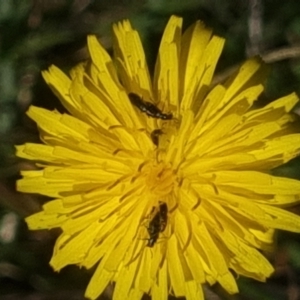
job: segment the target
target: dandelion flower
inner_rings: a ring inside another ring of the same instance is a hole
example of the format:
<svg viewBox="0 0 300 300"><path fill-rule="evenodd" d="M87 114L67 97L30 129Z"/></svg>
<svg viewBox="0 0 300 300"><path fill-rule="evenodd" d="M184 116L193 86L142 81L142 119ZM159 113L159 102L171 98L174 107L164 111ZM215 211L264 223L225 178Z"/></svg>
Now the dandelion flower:
<svg viewBox="0 0 300 300"><path fill-rule="evenodd" d="M294 116L290 112L299 99L294 93L279 99L262 108L250 109L263 90L263 83L266 73L264 64L257 58L246 61L235 75L224 84L211 87L211 80L224 43L223 39L214 35L199 21L182 33L182 19L172 15L164 31L152 81L139 36L128 20L114 25L114 55L112 59L94 36L87 37L90 60L75 67L68 76L53 65L43 73L45 80L70 114L31 106L27 114L37 123L43 144L28 143L17 147L17 156L38 162L39 169L22 172L23 178L16 183L19 191L45 195L54 199L43 205L43 210L26 218L29 228L33 230L61 228L61 233L56 243L50 264L57 271L70 264L88 268L97 266L85 293L86 298L96 299L110 282L115 282L114 299L140 299L146 292L155 300L167 298L169 294L188 299L203 299L202 284L218 282L230 295L239 291L233 273L263 281L273 272L273 267L259 251L272 245L274 229L300 232L300 218L284 209L300 200L300 181L271 175L270 170L297 156L300 151L300 134L293 129Z"/></svg>

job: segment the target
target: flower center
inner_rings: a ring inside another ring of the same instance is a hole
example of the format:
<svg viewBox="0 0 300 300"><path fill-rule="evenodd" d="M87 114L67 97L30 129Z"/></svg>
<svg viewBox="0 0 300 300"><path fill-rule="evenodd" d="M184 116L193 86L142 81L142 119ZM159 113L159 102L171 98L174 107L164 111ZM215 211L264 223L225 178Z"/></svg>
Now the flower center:
<svg viewBox="0 0 300 300"><path fill-rule="evenodd" d="M171 193L173 189L174 184L176 180L176 175L173 171L171 167L163 163L156 164L152 162L147 165L142 172L144 173L145 179L145 183L149 191L149 192L153 194L161 199L165 198L165 196Z"/></svg>

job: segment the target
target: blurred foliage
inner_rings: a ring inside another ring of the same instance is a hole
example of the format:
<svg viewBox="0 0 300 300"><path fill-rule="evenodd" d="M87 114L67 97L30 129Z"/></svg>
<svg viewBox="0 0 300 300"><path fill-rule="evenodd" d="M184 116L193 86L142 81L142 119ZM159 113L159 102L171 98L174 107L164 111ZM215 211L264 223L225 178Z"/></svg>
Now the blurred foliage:
<svg viewBox="0 0 300 300"><path fill-rule="evenodd" d="M6 0L0 2L0 165L0 299L83 299L84 291L92 272L72 266L66 268L58 275L48 265L57 231L28 232L23 217L38 210L46 198L20 194L15 191L15 181L19 176L19 170L32 167L26 162L14 157L14 145L30 141L38 141L37 131L33 123L26 118L25 111L32 104L53 109L63 109L58 101L43 81L39 72L53 63L66 71L75 64L87 58L86 35L90 33L96 33L105 47L111 51L111 24L125 18L129 18L142 36L148 60L152 71L163 28L172 13L184 17L184 28L198 19L202 20L218 34L225 37L227 41L217 70L221 75L240 63L248 56L254 54L267 55L281 49L288 49L295 54L282 58L273 54L272 70L262 102L263 104L293 91L300 93L300 61L299 57L300 35L300 0L281 1L277 0L248 1L240 0L98 0ZM207 292L207 299L291 299L300 299L300 236L280 231L276 250L268 256L277 269L274 275L267 283L259 283L241 277L239 283L241 294L229 296L217 286L213 287L213 297ZM299 158L275 170L276 174L300 179ZM253 35L250 28L254 24L260 32ZM101 299L108 299L112 289L108 289ZM254 16L256 11L260 12L258 19ZM299 214L299 209L294 208L294 212ZM299 108L294 111L299 115Z"/></svg>

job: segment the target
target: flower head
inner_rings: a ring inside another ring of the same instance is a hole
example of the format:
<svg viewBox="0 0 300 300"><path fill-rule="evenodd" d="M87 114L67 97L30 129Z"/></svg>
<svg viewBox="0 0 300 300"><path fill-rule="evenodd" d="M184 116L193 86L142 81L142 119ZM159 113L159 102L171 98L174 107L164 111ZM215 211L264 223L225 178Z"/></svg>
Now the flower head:
<svg viewBox="0 0 300 300"><path fill-rule="evenodd" d="M115 43L113 61L94 36L88 36L88 47L91 59L73 69L68 77L54 65L42 74L70 114L33 107L27 113L37 123L43 144L27 144L17 147L17 156L39 162L40 169L22 172L23 178L18 183L18 191L42 194L54 198L43 206L43 210L25 219L32 230L60 227L62 232L56 243L50 264L57 271L70 263L88 268L98 265L86 291L86 297L95 299L110 282L115 282L114 299L140 299L144 293L150 293L153 299L166 299L169 293L189 299L203 299L201 284L218 282L230 293L236 293L238 289L232 272L264 281L274 270L259 250L272 245L274 228L300 232L300 218L282 208L300 201L300 182L292 179L272 176L269 171L298 155L300 151L300 134L296 133L292 125L294 117L289 113L298 100L296 94L290 94L262 108L249 110L263 89L262 82L265 76L265 67L258 57L246 61L237 73L224 84L211 87L211 80L224 43L223 39L214 35L199 21L182 34L182 19L172 16L162 37L154 74L151 81L139 35L126 20L114 26Z"/></svg>

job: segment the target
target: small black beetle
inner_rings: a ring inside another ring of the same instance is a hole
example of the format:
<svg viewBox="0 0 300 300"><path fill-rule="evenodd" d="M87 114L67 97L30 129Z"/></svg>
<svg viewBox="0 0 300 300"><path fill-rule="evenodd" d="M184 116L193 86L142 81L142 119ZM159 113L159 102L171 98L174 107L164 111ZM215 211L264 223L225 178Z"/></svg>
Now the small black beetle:
<svg viewBox="0 0 300 300"><path fill-rule="evenodd" d="M159 236L160 232L163 232L165 229L167 224L167 220L168 216L167 217L168 212L168 208L166 203L162 202L161 201L159 206L159 210L154 216L150 222L149 226L147 229L149 236L148 242L147 245L149 247L153 247Z"/></svg>
<svg viewBox="0 0 300 300"><path fill-rule="evenodd" d="M150 137L151 135L151 139L155 146L158 146L159 142L159 136L164 133L163 132L161 129L156 129L152 131Z"/></svg>
<svg viewBox="0 0 300 300"><path fill-rule="evenodd" d="M169 120L173 118L173 117L172 113L168 114L166 114L164 113L153 104L149 102L145 101L144 101L137 95L133 93L129 93L128 96L132 104L138 108L143 112L147 114L147 115L151 117L165 120Z"/></svg>

